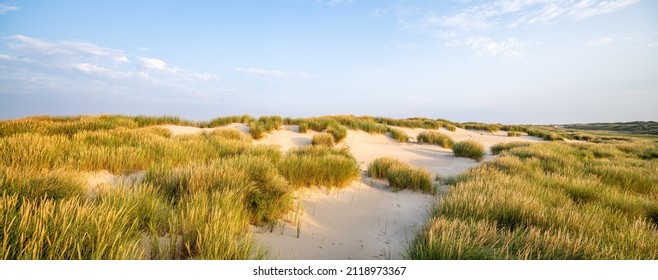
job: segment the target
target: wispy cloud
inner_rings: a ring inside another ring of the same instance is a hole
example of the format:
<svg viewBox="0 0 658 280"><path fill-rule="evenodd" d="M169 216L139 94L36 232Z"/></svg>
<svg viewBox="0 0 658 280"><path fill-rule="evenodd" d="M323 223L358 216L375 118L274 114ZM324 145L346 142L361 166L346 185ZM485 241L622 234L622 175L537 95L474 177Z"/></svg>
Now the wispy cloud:
<svg viewBox="0 0 658 280"><path fill-rule="evenodd" d="M646 34L634 32L633 33L623 34L612 34L608 36L599 37L595 38L585 41L585 46L596 47L617 44L626 44L630 43L635 45L644 46L652 46L652 43L655 43L658 36L658 33L650 34Z"/></svg>
<svg viewBox="0 0 658 280"><path fill-rule="evenodd" d="M613 38L609 37L600 37L595 39L589 40L585 43L590 46L598 46L610 44L614 42L615 41Z"/></svg>
<svg viewBox="0 0 658 280"><path fill-rule="evenodd" d="M312 76L312 75L305 72L290 72L275 70L271 70L256 68L237 68L236 71L259 77L266 77L278 79L288 81L292 81L304 78L308 78Z"/></svg>
<svg viewBox="0 0 658 280"><path fill-rule="evenodd" d="M316 3L324 4L334 6L344 4L350 4L355 1L353 0L316 0Z"/></svg>
<svg viewBox="0 0 658 280"><path fill-rule="evenodd" d="M12 11L18 10L20 8L16 6L6 2L2 3L0 3L0 15L3 15Z"/></svg>
<svg viewBox="0 0 658 280"><path fill-rule="evenodd" d="M507 58L517 58L522 56L521 49L530 44L518 41L520 40L514 39L507 39L500 41L494 41L493 39L481 36L480 37L470 38L465 41L465 44L469 46L480 56L501 56Z"/></svg>
<svg viewBox="0 0 658 280"><path fill-rule="evenodd" d="M557 24L564 21L577 21L623 9L636 3L639 0L610 0L606 1L588 0L575 1L571 0L500 0L482 4L478 1L468 2L464 5L455 7L447 12L416 7L408 8L398 8L396 14L398 22L403 29L407 29L450 41L461 41L463 45L469 45L480 54L489 53L508 57L512 54L520 54L523 47L533 44L510 38L493 40L482 40L487 37L487 33L494 30L519 28L524 26ZM470 45L467 41L471 41Z"/></svg>
<svg viewBox="0 0 658 280"><path fill-rule="evenodd" d="M48 85L58 84L57 89L68 89L72 91L94 91L104 93L116 93L117 87L123 91L138 92L158 91L164 94L189 95L202 96L204 92L206 96L212 95L213 89L213 82L219 81L219 75L215 74L184 69L170 66L162 59L150 57L132 56L126 51L108 48L87 42L61 40L55 41L40 39L18 34L3 39L9 53L0 54L0 68L7 71L1 80L5 83L10 83L25 80L32 77L40 77L44 80L52 81ZM106 86L106 90L102 90L100 85ZM3 88L10 87L6 84Z"/></svg>
<svg viewBox="0 0 658 280"><path fill-rule="evenodd" d="M108 58L116 62L129 62L128 58L123 51L100 47L91 43L85 42L59 40L61 41L48 41L30 37L21 34L8 37L12 41L7 45L12 49L30 53L44 55L78 55Z"/></svg>

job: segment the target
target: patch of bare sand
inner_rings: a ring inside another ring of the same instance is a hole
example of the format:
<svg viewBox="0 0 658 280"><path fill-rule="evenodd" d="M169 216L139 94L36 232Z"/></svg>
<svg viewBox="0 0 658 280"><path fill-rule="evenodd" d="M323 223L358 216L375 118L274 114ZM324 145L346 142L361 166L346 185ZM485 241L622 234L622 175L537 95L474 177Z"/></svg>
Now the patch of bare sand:
<svg viewBox="0 0 658 280"><path fill-rule="evenodd" d="M280 146L281 150L285 152L291 149L306 146L311 144L313 135L317 134L318 132L308 130L306 133L298 133L298 125L290 125L288 126L282 126L280 130L272 131L271 133L267 133L262 139L255 141L256 144L261 144L276 145Z"/></svg>
<svg viewBox="0 0 658 280"><path fill-rule="evenodd" d="M307 260L348 259L401 259L408 243L423 226L436 199L434 196L415 193L406 190L395 193L382 182L366 179L364 181L356 182L342 190L332 190L330 194L321 189L306 189L298 192L296 202L303 205L300 210L289 212L287 220L274 227L271 233L267 228L257 228L254 235L259 242L269 248L270 257L277 259L303 259ZM297 216L300 217L299 238L297 236Z"/></svg>
<svg viewBox="0 0 658 280"><path fill-rule="evenodd" d="M87 192L88 198L95 198L98 194L101 189L106 188L113 188L119 186L129 186L141 184L144 180L146 172L142 171L129 174L117 175L113 174L106 170L102 170L100 171L86 172Z"/></svg>

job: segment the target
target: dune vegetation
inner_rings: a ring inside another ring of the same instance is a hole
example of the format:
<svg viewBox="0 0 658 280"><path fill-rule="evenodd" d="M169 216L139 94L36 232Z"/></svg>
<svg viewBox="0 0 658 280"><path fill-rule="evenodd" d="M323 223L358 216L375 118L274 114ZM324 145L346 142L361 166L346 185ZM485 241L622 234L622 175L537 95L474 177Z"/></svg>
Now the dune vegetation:
<svg viewBox="0 0 658 280"><path fill-rule="evenodd" d="M474 140L467 140L456 143L452 146L453 152L456 157L465 157L474 159L479 161L483 159L485 154L484 148L481 144Z"/></svg>
<svg viewBox="0 0 658 280"><path fill-rule="evenodd" d="M209 121L192 121L170 116L162 117L103 115L58 117L40 116L0 122L0 259L257 259L267 257L267 252L254 241L252 225L271 229L295 207L294 193L303 188L345 188L361 176L359 165L345 144L349 128L373 134L390 133L399 143L410 139L399 127L426 129L418 137L418 142L452 148L454 155L482 159L485 151L479 143L455 142L448 136L459 129L499 130L539 137L551 141L543 143L514 142L492 146L491 153L498 156L458 176L445 178L442 182L455 186L445 195L441 196L435 213L409 246L406 256L412 259L658 259L658 142L653 138L564 129L550 126L515 126L496 124L456 123L441 119L416 118L400 119L345 115L310 118L254 117L247 115L216 118ZM393 190L407 189L428 193L435 193L435 185L429 172L392 158L378 158L367 167L369 177L387 180ZM279 146L257 142L285 125L297 125L301 134L313 129L312 144L282 152ZM179 125L217 129L200 131L196 134L176 135L160 125ZM250 127L248 134L225 126L235 123ZM110 179L91 184L99 173L108 175ZM563 139L580 140L576 143L566 143Z"/></svg>
<svg viewBox="0 0 658 280"><path fill-rule="evenodd" d="M501 156L459 176L454 189L440 199L439 206L431 219L411 244L406 257L415 259L658 259L658 185L658 143L639 140L631 143L622 142L599 144L571 144L555 142L528 145L512 144L495 148Z"/></svg>
<svg viewBox="0 0 658 280"><path fill-rule="evenodd" d="M442 133L434 131L425 131L418 134L417 141L420 143L425 143L432 144L440 146L444 148L452 148L454 141L448 136Z"/></svg>
<svg viewBox="0 0 658 280"><path fill-rule="evenodd" d="M273 226L281 216L292 208L292 192L299 187L344 187L359 175L358 165L347 150L335 150L329 147L311 147L284 154L275 146L253 144L251 136L234 129L222 128L194 135L172 136L169 130L151 125L156 124L177 124L201 127L237 122L249 123L250 127L262 129L262 133L278 129L284 121L279 117L262 117L256 120L250 117L220 118L207 123L190 122L171 117L82 116L78 117L38 117L0 122L2 134L0 141L0 196L1 236L0 256L4 259L243 259L265 257L251 238L250 224ZM87 187L87 177L101 169L119 177L142 173L144 179L125 186L108 182L94 189Z"/></svg>
<svg viewBox="0 0 658 280"><path fill-rule="evenodd" d="M420 168L415 168L399 160L388 157L382 157L374 160L368 167L368 175L373 178L387 179L390 187L395 191L405 189L409 189L413 191L420 191L426 193L435 193L431 175L427 170Z"/></svg>

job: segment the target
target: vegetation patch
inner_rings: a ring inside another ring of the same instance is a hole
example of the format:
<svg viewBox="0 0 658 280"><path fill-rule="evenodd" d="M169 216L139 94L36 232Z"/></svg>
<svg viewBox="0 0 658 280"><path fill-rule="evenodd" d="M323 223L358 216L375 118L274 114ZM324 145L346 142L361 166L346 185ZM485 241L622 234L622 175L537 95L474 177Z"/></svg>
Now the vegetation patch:
<svg viewBox="0 0 658 280"><path fill-rule="evenodd" d="M312 145L317 145L329 147L333 147L335 144L333 135L332 135L328 133L321 133L319 134L315 134L312 138Z"/></svg>
<svg viewBox="0 0 658 280"><path fill-rule="evenodd" d="M421 143L426 143L431 144L438 145L444 148L452 148L454 141L448 136L442 133L434 131L424 131L419 134L417 138L417 141Z"/></svg>
<svg viewBox="0 0 658 280"><path fill-rule="evenodd" d="M640 157L641 153L614 153L614 149L623 149L627 144L569 144L558 142L551 142L511 148L500 157L484 164L459 176L457 186L442 198L438 208L431 219L413 241L406 256L414 259L658 259L658 229L655 222L658 192L658 173L652 171L658 168L657 161ZM644 149L651 150L658 145L654 142L636 140L634 150ZM611 151L604 157L594 157L602 151Z"/></svg>
<svg viewBox="0 0 658 280"><path fill-rule="evenodd" d="M484 158L485 153L484 148L479 142L472 140L464 140L466 141L459 142L453 145L453 151L455 156L460 157L465 157L474 159L479 161Z"/></svg>
<svg viewBox="0 0 658 280"><path fill-rule="evenodd" d="M415 168L399 160L387 157L382 157L374 160L368 167L368 173L370 177L377 178L386 178L389 184L393 190L409 189L415 191L421 191L425 193L434 193L431 174L427 170L419 168Z"/></svg>
<svg viewBox="0 0 658 280"><path fill-rule="evenodd" d="M400 143L404 143L408 142L409 138L409 137L403 130L394 128L390 128L389 131L393 139Z"/></svg>

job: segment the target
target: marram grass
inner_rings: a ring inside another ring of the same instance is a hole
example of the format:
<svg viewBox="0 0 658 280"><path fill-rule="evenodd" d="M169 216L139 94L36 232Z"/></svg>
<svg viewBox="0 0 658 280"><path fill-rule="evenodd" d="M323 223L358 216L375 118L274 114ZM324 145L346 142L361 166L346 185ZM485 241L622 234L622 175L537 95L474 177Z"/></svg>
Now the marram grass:
<svg viewBox="0 0 658 280"><path fill-rule="evenodd" d="M479 161L483 159L485 154L484 147L478 142L474 140L464 140L466 141L458 142L452 146L453 152L456 157L465 157L474 159Z"/></svg>
<svg viewBox="0 0 658 280"><path fill-rule="evenodd" d="M421 143L426 143L431 144L438 145L444 148L452 148L454 141L448 136L442 133L434 131L424 131L419 134L417 138L417 141Z"/></svg>
<svg viewBox="0 0 658 280"><path fill-rule="evenodd" d="M389 184L393 190L409 189L415 191L421 191L425 193L434 193L434 191L431 174L427 170L420 168L415 168L405 163L393 158L387 157L382 157L374 160L368 167L368 176L375 178L383 178L387 179Z"/></svg>
<svg viewBox="0 0 658 280"><path fill-rule="evenodd" d="M499 158L484 164L461 175L454 189L442 198L438 208L424 228L416 237L407 251L407 257L413 259L658 259L658 220L656 216L658 192L658 163L654 160L646 160L631 152L619 152L620 144L587 144L543 143L510 149ZM638 141L636 145L649 149L656 147L656 143Z"/></svg>

